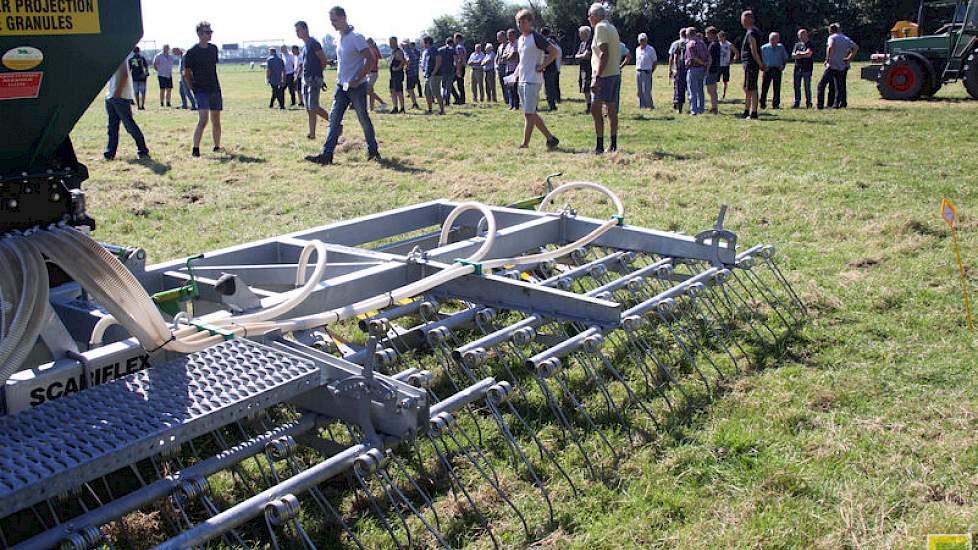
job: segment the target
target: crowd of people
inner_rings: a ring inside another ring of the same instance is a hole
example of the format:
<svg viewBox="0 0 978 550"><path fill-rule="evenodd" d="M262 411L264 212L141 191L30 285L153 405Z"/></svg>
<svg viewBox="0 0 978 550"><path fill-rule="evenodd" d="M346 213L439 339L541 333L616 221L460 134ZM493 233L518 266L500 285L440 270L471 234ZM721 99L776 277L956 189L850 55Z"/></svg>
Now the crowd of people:
<svg viewBox="0 0 978 550"><path fill-rule="evenodd" d="M537 32L534 13L525 8L516 14L516 27L496 32L496 43L475 43L469 53L463 33L456 33L439 44L426 35L419 49L414 41L389 38L389 94L392 114L407 113L405 91L413 109L444 116L447 106L466 104L466 71L471 102L498 103L500 97L510 110L522 112L524 121L521 148L528 148L535 129L545 138L547 149L556 149L561 141L551 133L539 111L542 91L549 111L556 111L561 100L560 65L564 57L555 34L545 26ZM673 110L682 113L688 100L690 115L719 114L719 102L726 99L732 63L743 62L744 119L757 119L759 109L780 109L783 72L793 60L794 108L809 108L839 108L847 107L847 73L859 47L841 32L838 24L830 24L824 72L812 94L815 49L808 30L801 29L789 54L778 32L771 32L765 41L751 9L740 16L745 35L740 49L729 41L727 33L710 25L702 32L695 27L683 28L668 50L669 78L673 86ZM320 118L328 124L327 138L319 154L306 157L307 161L331 165L346 111L352 107L362 127L370 160L381 159L370 112L388 112L387 102L376 92L382 54L374 41L353 30L341 6L329 10L330 23L338 33L337 74L330 112L319 104L328 57L303 20L295 23L295 31L303 46L270 48L264 73L271 92L269 108L285 109L285 92L289 92L291 105L304 107L309 117L308 139L315 139ZM161 107L170 107L174 67L178 71L181 108L199 111L190 153L197 158L203 133L211 124L214 151L221 151L221 113L224 105L217 73L218 49L211 43L212 25L202 21L196 28L198 43L185 52L165 46L150 64L137 48L111 79L106 104L109 120L109 145L105 152L106 159L115 157L120 123L132 134L141 157L148 156L145 141L132 117L131 104L145 110L146 84L151 68L158 74ZM651 83L660 58L644 32L639 35L634 53L624 44L603 3L594 3L587 12L588 24L579 28L579 45L572 57L579 66L578 87L594 125L596 154L617 150L622 69L634 59L638 109L655 109ZM610 138L605 148L605 120Z"/></svg>

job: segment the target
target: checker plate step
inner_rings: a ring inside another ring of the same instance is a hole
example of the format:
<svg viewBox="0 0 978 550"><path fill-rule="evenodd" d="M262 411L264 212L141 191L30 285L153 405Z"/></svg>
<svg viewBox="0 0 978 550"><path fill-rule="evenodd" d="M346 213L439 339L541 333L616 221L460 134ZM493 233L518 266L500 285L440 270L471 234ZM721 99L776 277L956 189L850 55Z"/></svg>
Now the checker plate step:
<svg viewBox="0 0 978 550"><path fill-rule="evenodd" d="M320 368L312 361L245 340L233 340L219 344L201 352L115 380L7 417L0 417L0 518L71 490L87 482L313 389L320 384Z"/></svg>

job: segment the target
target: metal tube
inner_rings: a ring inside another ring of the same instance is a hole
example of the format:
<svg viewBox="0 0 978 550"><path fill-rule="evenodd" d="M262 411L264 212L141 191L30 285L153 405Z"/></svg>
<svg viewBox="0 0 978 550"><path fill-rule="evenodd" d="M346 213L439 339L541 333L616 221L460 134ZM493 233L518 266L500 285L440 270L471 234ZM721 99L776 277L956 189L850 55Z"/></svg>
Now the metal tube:
<svg viewBox="0 0 978 550"><path fill-rule="evenodd" d="M558 283L561 279L572 278L576 278L588 274L592 268L601 265L606 265L619 260L628 253L622 251L618 251L588 263L578 266L563 273L547 279L539 283L544 286L552 286Z"/></svg>
<svg viewBox="0 0 978 550"><path fill-rule="evenodd" d="M496 380L490 377L482 380L460 391L440 402L430 407L430 417L433 418L443 412L453 412L467 405L484 397L490 388L496 384Z"/></svg>
<svg viewBox="0 0 978 550"><path fill-rule="evenodd" d="M564 341L526 360L525 364L527 368L536 370L544 361L553 358L561 358L572 353L578 348L584 344L587 338L594 336L601 335L603 331L598 327L592 327Z"/></svg>
<svg viewBox="0 0 978 550"><path fill-rule="evenodd" d="M659 270L665 267L671 267L673 264L673 258L666 258L650 265L623 276L592 291L595 295L606 292L612 292L626 286L632 280L637 278L655 274Z"/></svg>
<svg viewBox="0 0 978 550"><path fill-rule="evenodd" d="M622 313L622 319L632 316L641 316L658 306L664 300L681 296L693 285L699 283L705 284L709 282L722 270L714 267L707 270L635 306Z"/></svg>
<svg viewBox="0 0 978 550"><path fill-rule="evenodd" d="M337 475L350 468L358 457L370 449L367 445L358 444L350 447L327 460L312 467L206 520L195 527L155 547L156 550L173 550L190 548L201 544L231 530L264 513L265 506L271 501L289 494L296 494L304 492L324 481Z"/></svg>
<svg viewBox="0 0 978 550"><path fill-rule="evenodd" d="M318 418L316 415L303 415L299 420L272 430L179 472L152 483L138 490L103 505L56 527L39 534L15 546L10 550L41 550L56 547L73 533L90 526L101 526L169 494L185 480L206 477L230 467L264 451L266 443L287 436L297 436L316 428Z"/></svg>

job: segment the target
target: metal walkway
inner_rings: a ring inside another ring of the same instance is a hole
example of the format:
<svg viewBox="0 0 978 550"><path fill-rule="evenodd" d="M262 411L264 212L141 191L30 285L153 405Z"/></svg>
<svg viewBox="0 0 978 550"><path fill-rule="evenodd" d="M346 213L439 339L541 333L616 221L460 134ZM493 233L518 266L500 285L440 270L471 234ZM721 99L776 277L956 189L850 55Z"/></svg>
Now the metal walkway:
<svg viewBox="0 0 978 550"><path fill-rule="evenodd" d="M175 447L184 442L317 387L320 381L320 368L311 361L246 340L232 340L192 355L53 401L9 417L0 417L0 517L69 491L84 483Z"/></svg>

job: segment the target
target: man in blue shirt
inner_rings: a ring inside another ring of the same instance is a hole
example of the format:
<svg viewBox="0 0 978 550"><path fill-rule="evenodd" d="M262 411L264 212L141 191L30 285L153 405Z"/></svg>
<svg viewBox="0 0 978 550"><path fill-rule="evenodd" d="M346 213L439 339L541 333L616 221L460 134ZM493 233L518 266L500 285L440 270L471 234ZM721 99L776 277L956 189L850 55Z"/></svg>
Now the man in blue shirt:
<svg viewBox="0 0 978 550"><path fill-rule="evenodd" d="M273 108L276 100L279 102L280 109L284 110L285 71L285 65L283 60L278 56L275 48L269 48L269 56L266 60L266 80L272 91L269 108Z"/></svg>
<svg viewBox="0 0 978 550"><path fill-rule="evenodd" d="M439 75L442 80L442 94L443 100L446 105L450 103L453 92L453 86L456 80L457 75L456 62L456 50L453 38L447 38L445 45L437 50L437 57L435 74Z"/></svg>
<svg viewBox="0 0 978 550"><path fill-rule="evenodd" d="M326 64L327 60L321 44L310 35L307 23L299 20L295 25L297 37L301 39L305 44L302 50L302 55L304 60L303 69L303 83L302 96L308 116L309 129L308 138L314 140L316 136L317 116L322 117L329 123L329 116L326 110L320 106L320 92L324 87L323 68Z"/></svg>
<svg viewBox="0 0 978 550"><path fill-rule="evenodd" d="M759 102L762 109L766 109L768 91L773 83L772 105L773 109L780 109L781 89L783 70L789 58L787 51L780 42L780 35L776 31L769 34L769 42L761 47L761 55L765 68L762 83L762 89Z"/></svg>
<svg viewBox="0 0 978 550"><path fill-rule="evenodd" d="M329 10L330 23L340 35L337 51L337 74L333 106L330 121L328 136L319 155L311 155L304 158L308 161L324 165L333 164L333 155L342 131L342 119L348 108L352 106L363 129L368 149L368 160L381 160L373 126L369 116L367 105L367 87L366 78L370 70L372 55L366 40L361 34L354 32L354 28L348 24L345 10L338 5Z"/></svg>
<svg viewBox="0 0 978 550"><path fill-rule="evenodd" d="M423 40L424 50L421 57L421 66L425 79L424 93L427 106L427 114L432 114L433 104L437 102L440 110L439 114L444 115L444 99L442 91L442 78L439 72L440 66L439 62L438 51L434 46L434 41L430 36L426 36Z"/></svg>

